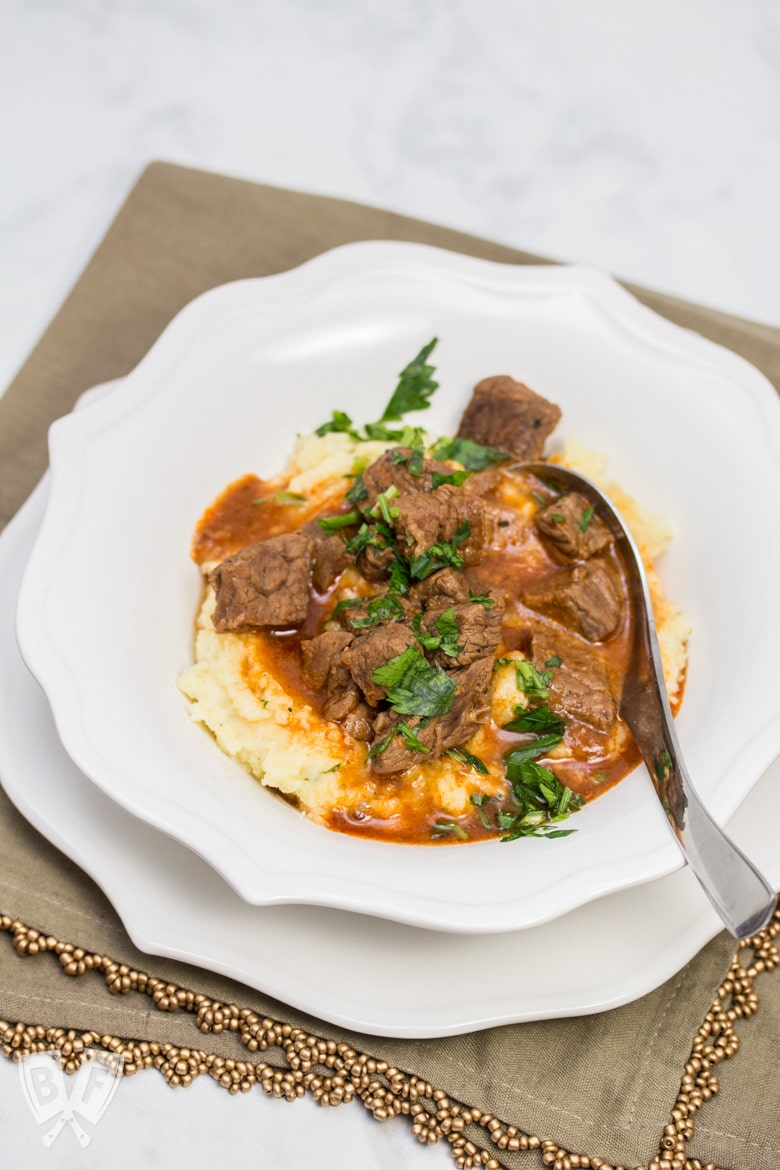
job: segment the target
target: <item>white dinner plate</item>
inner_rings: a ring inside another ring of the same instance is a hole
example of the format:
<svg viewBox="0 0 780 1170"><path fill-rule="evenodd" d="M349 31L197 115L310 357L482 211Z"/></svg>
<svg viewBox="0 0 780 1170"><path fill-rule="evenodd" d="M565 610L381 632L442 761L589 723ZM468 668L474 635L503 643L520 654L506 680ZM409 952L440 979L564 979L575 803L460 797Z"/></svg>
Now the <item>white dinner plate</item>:
<svg viewBox="0 0 780 1170"><path fill-rule="evenodd" d="M201 577L187 555L194 522L225 484L250 470L266 476L283 468L297 431L310 431L338 406L360 421L378 417L405 362L434 334L440 388L422 420L432 431L451 433L477 379L507 371L563 406L559 437L573 436L608 455L609 471L643 505L670 518L677 533L660 569L668 590L694 627L689 674L678 730L692 776L706 804L721 824L736 808L780 749L780 701L774 665L780 657L780 624L769 622L780 572L780 533L765 517L780 514L780 407L769 383L744 360L654 315L602 273L579 269L498 265L415 245L371 243L336 249L291 272L217 288L183 310L136 369L104 399L55 423L51 433L52 493L21 593L17 626L24 657L48 695L62 743L78 767L120 806L199 853L250 903L316 903L444 930L490 933L538 924L599 897L679 869L682 858L643 768L576 815L576 832L567 838L429 848L389 844L326 831L268 793L190 720L175 679L190 660Z"/></svg>
<svg viewBox="0 0 780 1170"><path fill-rule="evenodd" d="M246 903L199 857L133 817L99 791L75 767L59 742L46 698L21 661L14 635L14 614L20 578L43 515L48 484L44 481L0 538L0 779L12 801L34 826L92 876L112 902L135 944L147 953L178 959L224 974L334 1024L376 1035L427 1037L470 1031L505 1023L594 1013L626 1003L652 990L680 969L720 928L717 916L687 868L657 881L598 900L540 927L477 938L424 930L336 910L302 906L259 908ZM730 832L777 886L780 882L780 760L754 788L730 823ZM561 955L577 955L575 976Z"/></svg>

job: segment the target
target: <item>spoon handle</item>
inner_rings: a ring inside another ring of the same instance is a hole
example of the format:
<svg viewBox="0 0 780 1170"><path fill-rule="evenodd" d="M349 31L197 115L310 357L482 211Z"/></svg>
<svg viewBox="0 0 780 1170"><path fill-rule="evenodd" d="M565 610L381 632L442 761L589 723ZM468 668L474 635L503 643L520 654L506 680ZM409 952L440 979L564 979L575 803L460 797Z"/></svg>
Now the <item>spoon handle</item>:
<svg viewBox="0 0 780 1170"><path fill-rule="evenodd" d="M729 932L738 939L751 937L769 923L777 903L775 892L762 874L715 822L698 796L683 760L672 719L652 679L647 686L641 686L641 698L636 692L638 679L635 675L623 697L621 714L635 738L664 810L688 864Z"/></svg>

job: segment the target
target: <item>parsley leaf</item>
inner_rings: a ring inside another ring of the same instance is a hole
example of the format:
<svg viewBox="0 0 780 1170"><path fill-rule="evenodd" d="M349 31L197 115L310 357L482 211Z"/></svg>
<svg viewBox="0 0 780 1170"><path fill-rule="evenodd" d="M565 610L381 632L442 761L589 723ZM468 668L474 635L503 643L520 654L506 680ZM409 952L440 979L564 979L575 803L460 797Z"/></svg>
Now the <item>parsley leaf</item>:
<svg viewBox="0 0 780 1170"><path fill-rule="evenodd" d="M431 830L431 836L435 838L452 835L461 840L468 840L468 834L463 827L454 821L437 820Z"/></svg>
<svg viewBox="0 0 780 1170"><path fill-rule="evenodd" d="M434 446L431 453L436 458L444 460L453 460L459 462L465 468L471 471L480 471L495 463L507 461L511 459L509 455L466 438L445 438L439 440Z"/></svg>
<svg viewBox="0 0 780 1170"><path fill-rule="evenodd" d="M370 495L366 486L365 488L362 472L356 476L355 482L346 494L346 501L351 504L357 506Z"/></svg>
<svg viewBox="0 0 780 1170"><path fill-rule="evenodd" d="M317 523L325 532L331 534L342 528L349 527L359 523L361 518L357 509L349 512L330 517L318 518Z"/></svg>
<svg viewBox="0 0 780 1170"><path fill-rule="evenodd" d="M528 744L518 747L508 754L506 758L507 768L507 775L510 780L517 774L517 769L526 762L548 754L550 750L561 742L562 735L552 732L548 734L538 736Z"/></svg>
<svg viewBox="0 0 780 1170"><path fill-rule="evenodd" d="M283 505L298 506L307 502L307 497L301 494L285 491L279 491L273 495L273 502L278 505Z"/></svg>
<svg viewBox="0 0 780 1170"><path fill-rule="evenodd" d="M396 732L402 734L409 749L426 753L429 753L430 749L423 744L404 720L397 725Z"/></svg>
<svg viewBox="0 0 780 1170"><path fill-rule="evenodd" d="M468 765L480 774L485 775L489 774L489 769L481 759L461 747L449 749L445 753L460 762ZM471 801L476 804L477 802L472 796Z"/></svg>
<svg viewBox="0 0 780 1170"><path fill-rule="evenodd" d="M533 732L537 734L555 734L560 741L566 728L564 719L550 711L548 704L542 704L529 710L521 707L515 708L515 717L508 724L504 725L504 730L518 733Z"/></svg>
<svg viewBox="0 0 780 1170"><path fill-rule="evenodd" d="M369 629L376 625L391 621L404 616L404 609L402 603L392 593L372 599L367 606L366 618L349 618L349 625L354 629Z"/></svg>
<svg viewBox="0 0 780 1170"><path fill-rule="evenodd" d="M594 514L594 506L590 506L585 509L580 520L579 529L581 533L585 533L591 521Z"/></svg>
<svg viewBox="0 0 780 1170"><path fill-rule="evenodd" d="M387 698L394 710L403 715L431 716L444 714L451 709L457 685L439 666L429 663L416 647L410 647L373 672L372 681L387 688Z"/></svg>
<svg viewBox="0 0 780 1170"><path fill-rule="evenodd" d="M470 533L470 526L468 521L464 520L459 524L451 542L437 542L424 552L412 558L410 562L410 573L412 578L416 580L423 580L439 569L449 566L458 569L462 568L465 562L461 554L457 551L459 546L467 539Z"/></svg>
<svg viewBox="0 0 780 1170"><path fill-rule="evenodd" d="M344 412L334 409L331 419L327 422L316 428L315 433L317 436L321 437L329 433L345 433L355 440L360 440L361 437L355 428L352 420L350 416Z"/></svg>
<svg viewBox="0 0 780 1170"><path fill-rule="evenodd" d="M508 774L518 811L512 815L503 809L498 815L499 827L506 831L501 841L510 841L526 836L555 836L568 835L572 830L550 830L549 826L562 820L581 807L584 802L580 797L562 783L554 773L536 762L528 760L517 764Z"/></svg>
<svg viewBox="0 0 780 1170"><path fill-rule="evenodd" d="M495 600L489 593L475 594L470 588L469 591L468 601L473 603L482 605L486 609L490 608L495 604Z"/></svg>
<svg viewBox="0 0 780 1170"><path fill-rule="evenodd" d="M446 484L450 484L456 486L460 486L468 479L472 472L468 470L462 470L449 473L432 472L432 490L436 490L437 488Z"/></svg>
<svg viewBox="0 0 780 1170"><path fill-rule="evenodd" d="M518 688L530 697L545 699L549 698L549 688L553 677L551 671L547 670L537 671L529 660L525 659L516 660L516 675Z"/></svg>
<svg viewBox="0 0 780 1170"><path fill-rule="evenodd" d="M412 631L426 650L433 650L440 649L446 656L456 658L463 648L458 642L459 630L455 616L454 606L450 606L434 621L438 634L434 634L422 629L423 613L418 613L412 621Z"/></svg>
<svg viewBox="0 0 780 1170"><path fill-rule="evenodd" d="M401 372L397 386L381 417L380 422L399 420L408 412L427 408L431 396L439 384L432 377L435 367L426 362L438 342L435 336L412 360Z"/></svg>
<svg viewBox="0 0 780 1170"><path fill-rule="evenodd" d="M340 615L343 611L363 604L364 598L360 597L349 597L340 600L332 611L331 618L335 618Z"/></svg>

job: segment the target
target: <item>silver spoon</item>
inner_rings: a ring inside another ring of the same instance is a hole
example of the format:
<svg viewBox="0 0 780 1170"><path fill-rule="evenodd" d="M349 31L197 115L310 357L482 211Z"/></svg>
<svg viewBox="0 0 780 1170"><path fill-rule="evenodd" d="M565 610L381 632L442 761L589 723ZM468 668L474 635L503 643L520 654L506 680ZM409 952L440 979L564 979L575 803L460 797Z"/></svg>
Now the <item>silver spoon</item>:
<svg viewBox="0 0 780 1170"><path fill-rule="evenodd" d="M771 920L778 899L770 884L711 817L696 792L686 768L676 733L665 683L646 574L639 551L623 519L602 490L586 477L558 465L544 462L522 462L511 469L531 473L560 491L575 490L585 497L613 533L625 570L634 619L634 644L620 702L620 714L631 731L654 784L658 796L688 864L732 936L741 939L753 936Z"/></svg>

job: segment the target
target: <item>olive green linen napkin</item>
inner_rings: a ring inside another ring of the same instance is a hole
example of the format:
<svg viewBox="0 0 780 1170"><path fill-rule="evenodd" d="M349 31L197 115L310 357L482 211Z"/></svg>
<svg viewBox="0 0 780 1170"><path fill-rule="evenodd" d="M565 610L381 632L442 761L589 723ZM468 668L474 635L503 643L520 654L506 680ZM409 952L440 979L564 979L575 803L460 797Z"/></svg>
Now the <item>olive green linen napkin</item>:
<svg viewBox="0 0 780 1170"><path fill-rule="evenodd" d="M500 1148L488 1141L491 1127L483 1116L482 1142L504 1166L522 1167L563 1160L563 1150L584 1156L572 1165L647 1165L665 1138L681 1166L687 1157L748 1170L775 1166L780 1158L780 1096L774 1071L780 1031L780 979L770 974L776 953L769 937L757 957L747 948L720 1001L723 1011L701 1028L734 954L734 941L722 933L668 984L633 1004L598 1016L505 1027L443 1040L399 1041L352 1035L213 974L138 952L108 902L88 877L31 829L0 791L0 1022L6 1050L14 1024L47 1027L202 1050L219 1058L273 1062L274 1037L288 1044L289 1030L263 1032L271 1049L252 1052L252 1021L269 1017L327 1041L335 1040L365 1104L379 1117L395 1109L366 1087L377 1070L361 1057L362 1082L353 1059L358 1052L419 1078L391 1081L388 1096L437 1109L432 1089L518 1128L521 1137L493 1124ZM227 281L284 270L340 243L368 238L413 240L508 263L544 262L502 246L367 207L156 163L142 175L91 262L0 405L0 524L16 511L46 466L46 429L87 387L129 372L181 306L206 289ZM651 308L743 354L780 386L780 332L650 292L632 289ZM678 1140L666 1131L685 1075L683 1094L693 1109L701 1103L691 1136L678 1109ZM712 1051L730 1057L735 1047L733 1024L743 1050L716 1067L724 1086L713 1100ZM463 1142L476 1131L472 1123L452 1147L464 1166L476 1155ZM453 1137L452 1114L442 1107L438 1126ZM578 956L562 954L559 959L577 979ZM523 1134L535 1135L531 1150L514 1151ZM700 1054L684 1072L697 1031ZM423 981L427 974L409 965L409 981ZM163 1072L186 1065L158 1057ZM427 1121L411 1117L423 1137ZM220 1032L219 1004L229 1025ZM24 927L51 937L44 943ZM538 1149L537 1137L552 1144Z"/></svg>

